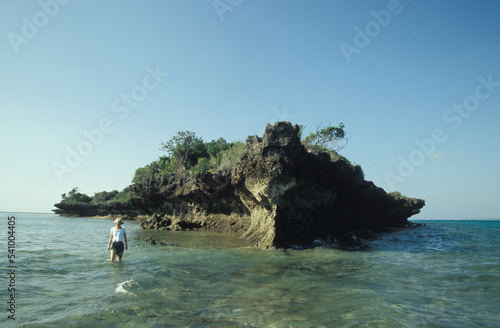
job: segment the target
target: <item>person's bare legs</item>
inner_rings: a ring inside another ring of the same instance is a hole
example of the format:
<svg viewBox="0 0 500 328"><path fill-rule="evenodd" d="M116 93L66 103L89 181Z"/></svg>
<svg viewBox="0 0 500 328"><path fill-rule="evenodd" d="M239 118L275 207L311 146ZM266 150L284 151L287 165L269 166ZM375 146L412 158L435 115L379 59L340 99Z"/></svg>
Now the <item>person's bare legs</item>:
<svg viewBox="0 0 500 328"><path fill-rule="evenodd" d="M116 251L113 249L111 249L111 253L110 260L112 263L115 259L116 255ZM120 257L119 260L121 260Z"/></svg>
<svg viewBox="0 0 500 328"><path fill-rule="evenodd" d="M121 261L122 258L119 256L117 256L117 261Z"/></svg>

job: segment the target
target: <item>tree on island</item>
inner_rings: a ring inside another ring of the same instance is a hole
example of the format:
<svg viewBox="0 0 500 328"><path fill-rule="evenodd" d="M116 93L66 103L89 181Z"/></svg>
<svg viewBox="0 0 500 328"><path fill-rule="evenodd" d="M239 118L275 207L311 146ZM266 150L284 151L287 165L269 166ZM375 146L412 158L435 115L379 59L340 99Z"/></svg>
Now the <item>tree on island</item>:
<svg viewBox="0 0 500 328"><path fill-rule="evenodd" d="M162 142L160 150L166 151L169 155L153 162L144 168L137 170L133 182L137 181L143 177L161 173L175 173L194 174L202 172L214 172L222 169L226 169L230 163L234 163L239 156L243 151L245 145L241 142L227 142L224 138L220 137L219 139L204 143L202 137L197 137L195 133L188 131L179 131L176 135L166 142Z"/></svg>
<svg viewBox="0 0 500 328"><path fill-rule="evenodd" d="M336 152L342 150L347 144L349 138L346 138L345 125L341 122L337 127L333 126L329 122L328 126L323 128L321 123L316 126L316 131L309 134L304 140L304 144L318 150L324 149L328 150L332 150ZM339 145L341 141L345 142L343 145Z"/></svg>
<svg viewBox="0 0 500 328"><path fill-rule="evenodd" d="M90 203L91 199L88 195L81 193L78 187L74 187L71 191L68 192L68 194L64 193L61 195L62 199L62 202L71 203Z"/></svg>
<svg viewBox="0 0 500 328"><path fill-rule="evenodd" d="M187 170L197 164L199 158L207 157L208 154L206 146L201 138L196 136L195 132L185 131L179 131L176 136L172 137L170 140L165 143L161 142L162 148L160 149L167 152L170 157L174 157L178 159Z"/></svg>
<svg viewBox="0 0 500 328"><path fill-rule="evenodd" d="M94 196L89 196L83 193L76 187L67 193L62 193L62 199L60 203L65 204L92 204L97 205L115 203L124 203L129 201L134 198L138 198L138 196L133 193L129 187L125 187L122 191L114 190L110 192L105 191L94 193Z"/></svg>

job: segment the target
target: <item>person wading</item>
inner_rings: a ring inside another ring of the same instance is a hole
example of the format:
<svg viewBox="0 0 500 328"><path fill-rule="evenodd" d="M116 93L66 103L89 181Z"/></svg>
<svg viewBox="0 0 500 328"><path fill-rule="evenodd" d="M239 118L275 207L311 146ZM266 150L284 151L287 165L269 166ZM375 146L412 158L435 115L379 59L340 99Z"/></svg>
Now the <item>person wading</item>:
<svg viewBox="0 0 500 328"><path fill-rule="evenodd" d="M117 261L121 261L123 256L124 250L128 250L128 243L126 233L126 229L121 225L125 222L120 218L118 218L113 222L117 225L111 229L110 234L110 238L108 243L107 250L110 251L111 246L111 252L110 261L113 262L117 256Z"/></svg>

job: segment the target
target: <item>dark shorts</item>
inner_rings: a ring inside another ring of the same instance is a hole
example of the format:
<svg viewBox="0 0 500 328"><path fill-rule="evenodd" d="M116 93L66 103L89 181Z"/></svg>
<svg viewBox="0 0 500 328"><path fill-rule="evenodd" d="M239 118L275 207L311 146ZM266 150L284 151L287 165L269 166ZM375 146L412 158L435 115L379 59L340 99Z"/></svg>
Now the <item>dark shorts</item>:
<svg viewBox="0 0 500 328"><path fill-rule="evenodd" d="M112 247L113 250L115 250L116 255L121 258L123 256L124 250L124 243L122 242L113 242Z"/></svg>

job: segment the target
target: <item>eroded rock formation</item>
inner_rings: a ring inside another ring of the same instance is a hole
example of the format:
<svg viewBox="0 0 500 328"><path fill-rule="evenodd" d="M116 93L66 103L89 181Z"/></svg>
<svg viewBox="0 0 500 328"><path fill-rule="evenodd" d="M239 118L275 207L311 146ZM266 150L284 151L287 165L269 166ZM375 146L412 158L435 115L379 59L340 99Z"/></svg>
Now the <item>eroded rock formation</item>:
<svg viewBox="0 0 500 328"><path fill-rule="evenodd" d="M135 192L152 203L157 204L156 215L143 222L141 227L178 230L194 228L227 232L240 231L245 239L262 248L288 248L294 246L311 246L318 237L325 240L341 236L353 230L405 226L407 218L419 212L425 204L423 200L403 197L397 199L363 178L361 167L351 165L348 161L337 156L333 160L329 154L308 152L298 138L298 126L285 122L267 125L263 138L252 136L248 137L245 149L240 161L231 171L183 177L173 174L158 176L145 180L131 187Z"/></svg>
<svg viewBox="0 0 500 328"><path fill-rule="evenodd" d="M404 197L394 197L364 178L361 168L334 153L307 151L298 138L299 127L288 122L280 122L267 126L263 137L248 136L246 147L238 163L229 171L184 176L177 174L156 175L129 187L142 198L137 212L150 214L140 222L143 229L155 229L176 230L195 229L225 232L242 232L245 239L261 248L288 248L296 246L305 247L312 246L315 240L334 240L357 230L405 226L409 217L418 213L425 204L424 200Z"/></svg>

